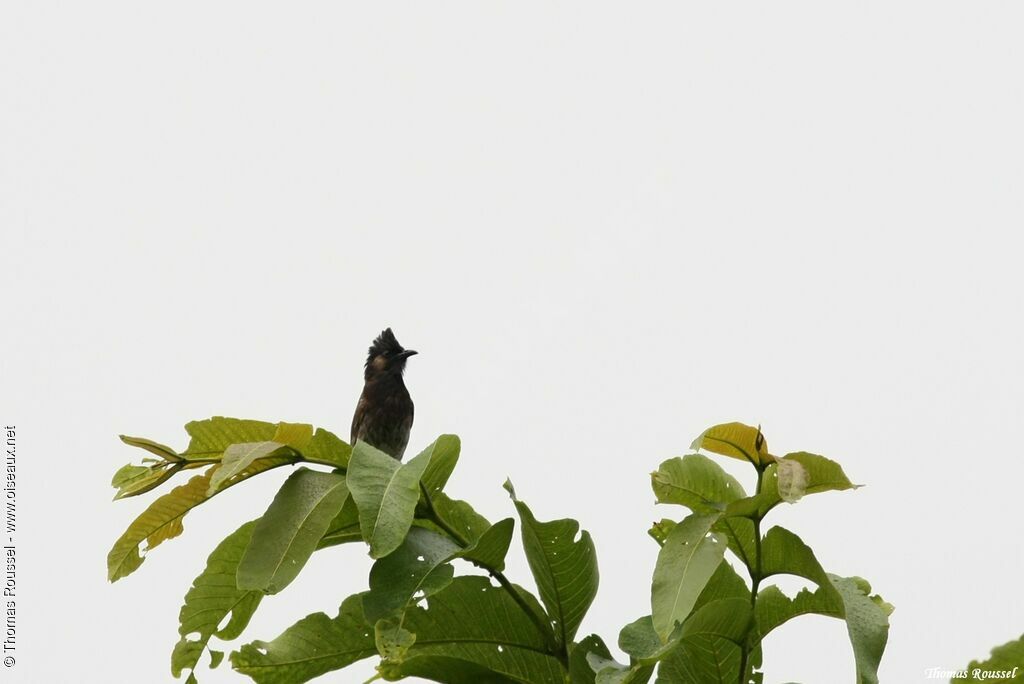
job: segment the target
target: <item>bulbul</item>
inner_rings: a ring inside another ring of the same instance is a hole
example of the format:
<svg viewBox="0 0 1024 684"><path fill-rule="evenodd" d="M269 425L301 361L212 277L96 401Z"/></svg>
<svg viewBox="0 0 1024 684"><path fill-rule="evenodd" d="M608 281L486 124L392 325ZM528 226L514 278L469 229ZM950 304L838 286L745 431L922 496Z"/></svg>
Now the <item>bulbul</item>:
<svg viewBox="0 0 1024 684"><path fill-rule="evenodd" d="M351 429L351 445L361 440L401 461L407 446L414 416L414 405L403 380L403 374L408 358L418 352L404 349L397 340L391 329L387 327L373 342L368 351L364 374L364 387L354 414Z"/></svg>

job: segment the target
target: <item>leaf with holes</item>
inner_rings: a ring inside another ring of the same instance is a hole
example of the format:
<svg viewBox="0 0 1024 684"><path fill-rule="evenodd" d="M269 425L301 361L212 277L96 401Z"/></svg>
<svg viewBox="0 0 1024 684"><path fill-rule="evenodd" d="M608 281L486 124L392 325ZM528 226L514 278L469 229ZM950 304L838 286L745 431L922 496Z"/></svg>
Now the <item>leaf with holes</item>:
<svg viewBox="0 0 1024 684"><path fill-rule="evenodd" d="M245 645L230 655L232 667L237 671L252 678L257 684L301 684L329 672L341 669L357 661L376 655L374 628L368 624L362 612L362 595L356 595L345 599L337 617L329 618L325 613L315 613L300 620L270 642L256 641Z"/></svg>
<svg viewBox="0 0 1024 684"><path fill-rule="evenodd" d="M114 544L107 557L109 581L113 582L130 574L140 567L144 559L140 554L139 546L147 542L147 551L151 551L164 541L180 535L183 531L182 520L187 513L210 498L209 487L211 478L219 466L215 465L201 475L196 476L155 500L147 509L134 520L125 532ZM278 466L294 462L290 457L259 460L238 474L221 488L217 493L252 476Z"/></svg>
<svg viewBox="0 0 1024 684"><path fill-rule="evenodd" d="M407 605L415 599L427 597L443 589L453 580L453 568L448 562L460 553L462 548L446 536L425 529L414 527L396 551L375 562L371 570L369 580L370 590L363 597L364 614L369 622L374 623L384 618L403 615Z"/></svg>
<svg viewBox="0 0 1024 684"><path fill-rule="evenodd" d="M222 541L209 556L205 570L196 578L186 595L179 616L179 629L180 639L174 648L171 659L173 677L179 677L185 668L191 671L191 681L195 681L195 669L212 636L227 641L238 637L249 621L262 599L262 592L237 589L235 582L236 568L251 537L255 521L245 524ZM223 628L217 628L230 614L230 618ZM188 638L194 634L199 638Z"/></svg>
<svg viewBox="0 0 1024 684"><path fill-rule="evenodd" d="M572 519L563 519L546 522L539 522L526 504L518 499L510 482L505 483L520 517L523 544L527 559L559 644L570 644L597 592L599 579L596 551L588 531L580 531L579 523Z"/></svg>
<svg viewBox="0 0 1024 684"><path fill-rule="evenodd" d="M454 579L449 586L429 598L427 607L413 606L407 611L403 628L416 636L415 643L404 652L402 661L387 672L393 676L427 676L435 681L460 682L529 682L533 684L565 684L565 673L557 657L548 652L547 643L523 609L506 591L494 586L485 577L463 576ZM537 603L528 593L515 587L528 603ZM475 678L467 678L466 672L474 673ZM530 609L540 611L540 605L535 605Z"/></svg>
<svg viewBox="0 0 1024 684"><path fill-rule="evenodd" d="M659 553L653 577L651 597L652 613L654 629L663 642L668 640L675 627L689 615L703 589L723 560L726 544L718 535L711 532L711 528L717 519L717 515L691 515L671 530Z"/></svg>
<svg viewBox="0 0 1024 684"><path fill-rule="evenodd" d="M803 592L790 601L771 592L766 594L764 603L758 602L755 617L759 639L763 639L772 629L802 612L812 612L845 619L856 663L858 684L878 684L877 670L888 636L888 617L893 607L877 596L870 595L870 585L860 577L844 578L825 573L810 548L796 535L781 527L772 527L765 536L762 545L762 571L765 578L778 574L793 574L815 582L819 589L811 595Z"/></svg>

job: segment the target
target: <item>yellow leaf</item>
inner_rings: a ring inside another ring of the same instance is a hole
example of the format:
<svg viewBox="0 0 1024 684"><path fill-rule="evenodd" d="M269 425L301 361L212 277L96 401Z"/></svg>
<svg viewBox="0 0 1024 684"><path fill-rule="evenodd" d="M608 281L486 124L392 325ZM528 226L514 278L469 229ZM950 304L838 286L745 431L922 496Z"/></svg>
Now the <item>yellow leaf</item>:
<svg viewBox="0 0 1024 684"><path fill-rule="evenodd" d="M697 450L701 449L715 453L747 461L760 468L775 461L774 457L768 453L767 443L759 428L752 427L738 422L731 422L714 426L706 430L692 443L691 448Z"/></svg>

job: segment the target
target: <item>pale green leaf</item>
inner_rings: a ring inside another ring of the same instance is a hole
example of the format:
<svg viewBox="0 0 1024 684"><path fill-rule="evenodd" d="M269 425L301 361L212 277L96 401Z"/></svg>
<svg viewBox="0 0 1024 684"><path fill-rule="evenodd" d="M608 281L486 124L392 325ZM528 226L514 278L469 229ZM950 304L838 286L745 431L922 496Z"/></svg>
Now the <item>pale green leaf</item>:
<svg viewBox="0 0 1024 684"><path fill-rule="evenodd" d="M701 592L723 559L727 543L710 529L719 516L694 514L686 518L671 531L659 553L652 584L652 616L655 630L663 642L667 640L677 624L682 622L691 612Z"/></svg>
<svg viewBox="0 0 1024 684"><path fill-rule="evenodd" d="M254 530L251 541L238 567L237 584L240 589L260 590L268 594L278 593L298 575L349 497L345 476L337 473L328 473L299 468L286 480Z"/></svg>
<svg viewBox="0 0 1024 684"><path fill-rule="evenodd" d="M283 444L273 441L265 441L263 442L232 444L224 450L220 466L211 479L209 487L208 495L212 495L227 481L250 466L256 460L278 456L287 456L294 453L290 448Z"/></svg>
<svg viewBox="0 0 1024 684"><path fill-rule="evenodd" d="M457 435L446 434L441 436L425 449L423 453L429 453L428 459L429 463L422 477L422 482L424 486L431 495L441 491L450 477L458 461L461 444Z"/></svg>
<svg viewBox="0 0 1024 684"><path fill-rule="evenodd" d="M405 464L364 442L359 442L354 447L349 464L348 477L348 486L359 510L363 537L369 545L371 558L381 558L395 550L402 542L411 527L420 493L420 479L430 460L430 452L424 452Z"/></svg>
<svg viewBox="0 0 1024 684"><path fill-rule="evenodd" d="M663 462L652 475L652 487L659 503L679 504L687 507L697 513L710 513L724 511L727 504L745 496L744 490L739 482L708 457L697 454L691 454L686 456L669 459Z"/></svg>

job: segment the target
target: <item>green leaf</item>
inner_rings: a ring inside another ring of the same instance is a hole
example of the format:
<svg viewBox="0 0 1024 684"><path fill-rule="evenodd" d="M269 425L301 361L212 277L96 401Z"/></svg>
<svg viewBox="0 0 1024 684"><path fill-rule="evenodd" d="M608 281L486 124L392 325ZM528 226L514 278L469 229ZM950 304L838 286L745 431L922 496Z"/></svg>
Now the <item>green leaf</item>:
<svg viewBox="0 0 1024 684"><path fill-rule="evenodd" d="M878 684L877 669L887 641L888 631L888 616L893 608L877 596L870 596L870 585L862 578L843 578L825 573L811 550L793 533L780 527L774 527L765 535L762 545L762 570L765 578L775 574L793 574L815 582L819 589L812 595L802 592L790 602L783 602L777 594L766 593L763 606L759 600L756 609L757 634L761 640L774 628L788 619L803 612L813 612L845 619L857 667L858 684Z"/></svg>
<svg viewBox="0 0 1024 684"><path fill-rule="evenodd" d="M728 640L740 646L744 641L752 618L749 600L741 598L726 598L709 602L694 611L692 615L683 623L680 637L684 639L696 636L712 636Z"/></svg>
<svg viewBox="0 0 1024 684"><path fill-rule="evenodd" d="M270 594L278 593L298 575L349 497L345 476L337 473L327 473L300 468L287 479L258 523L237 571L237 584L240 589L257 590Z"/></svg>
<svg viewBox="0 0 1024 684"><path fill-rule="evenodd" d="M195 477L152 502L150 506L134 520L125 532L114 544L108 555L108 580L113 582L130 574L140 567L144 559L140 554L139 547L143 542L147 543L147 553L164 541L180 535L183 531L183 518L192 509L210 498L208 491L211 478L220 465L215 465L202 474ZM259 460L227 482L217 493L252 476L278 466L294 462L290 457Z"/></svg>
<svg viewBox="0 0 1024 684"><path fill-rule="evenodd" d="M477 513L467 502L450 498L441 491L430 495L430 501L436 515L466 540L469 544L475 544L487 530L491 529L491 523L485 518Z"/></svg>
<svg viewBox="0 0 1024 684"><path fill-rule="evenodd" d="M458 556L480 567L501 572L504 568L504 563L511 541L514 530L514 520L508 517L496 523L479 536L475 543L461 552Z"/></svg>
<svg viewBox="0 0 1024 684"><path fill-rule="evenodd" d="M450 477L458 461L460 450L460 440L457 435L446 434L439 437L421 453L427 453L428 465L422 477L422 483L431 495L441 491Z"/></svg>
<svg viewBox="0 0 1024 684"><path fill-rule="evenodd" d="M171 448L167 446L145 438L120 435L119 438L126 444L143 449L158 456L163 460L173 462L177 462L183 460L181 456Z"/></svg>
<svg viewBox="0 0 1024 684"><path fill-rule="evenodd" d="M180 455L186 459L221 459L228 448L237 444L247 444L272 441L292 448L308 461L340 468L347 466L351 447L328 430L317 428L314 433L312 425L286 422L274 423L223 417L214 417L206 420L189 422L185 427L191 438L188 448Z"/></svg>
<svg viewBox="0 0 1024 684"><path fill-rule="evenodd" d="M404 659L406 654L416 641L416 635L402 628L398 621L382 619L375 623L375 642L378 652L385 661L391 661L400 662Z"/></svg>
<svg viewBox="0 0 1024 684"><path fill-rule="evenodd" d="M187 459L204 458L220 458L225 450L233 444L268 441L272 440L277 430L277 424L261 421L238 419L218 416L203 420L189 422L184 428L191 438L188 448L181 455Z"/></svg>
<svg viewBox="0 0 1024 684"><path fill-rule="evenodd" d="M670 532L677 525L676 521L668 519L662 519L652 525L647 533L661 546L663 546Z"/></svg>
<svg viewBox="0 0 1024 684"><path fill-rule="evenodd" d="M668 649L674 645L675 641L663 642L655 630L651 616L647 615L627 625L620 631L618 641L619 648L634 660L646 663L653 663L660 659Z"/></svg>
<svg viewBox="0 0 1024 684"><path fill-rule="evenodd" d="M767 443L759 429L737 422L716 425L706 430L692 442L691 448L697 450L702 449L748 462L756 466L762 466L775 460L768 450Z"/></svg>
<svg viewBox="0 0 1024 684"><path fill-rule="evenodd" d="M726 516L764 517L770 510L783 501L795 502L805 495L829 491L840 491L854 489L860 487L851 483L839 464L823 456L802 452L795 452L782 457L765 469L761 490L758 494L731 502L727 508Z"/></svg>
<svg viewBox="0 0 1024 684"><path fill-rule="evenodd" d="M656 684L735 684L739 678L741 658L741 649L728 640L714 637L695 637L683 641L666 656L659 667Z"/></svg>
<svg viewBox="0 0 1024 684"><path fill-rule="evenodd" d="M843 619L844 613L842 604L830 590L820 588L814 591L802 588L793 599L789 598L776 586L770 585L761 590L758 594L756 605L756 612L758 631L761 639L776 628L792 618L807 614L818 614Z"/></svg>
<svg viewBox="0 0 1024 684"><path fill-rule="evenodd" d="M596 674L594 680L595 684L643 684L647 682L654 670L654 665L638 663L630 665L623 665L609 658L605 658L597 654L589 654L587 658L588 664Z"/></svg>
<svg viewBox="0 0 1024 684"><path fill-rule="evenodd" d="M139 466L128 464L119 469L115 474L111 483L118 491L113 500L135 496L152 490L170 478L181 469L184 463L180 461L169 465L165 461L149 466Z"/></svg>
<svg viewBox="0 0 1024 684"><path fill-rule="evenodd" d="M728 504L725 514L713 528L716 532L726 535L729 541L729 547L749 569L756 568L757 556L753 518L762 518L784 500L783 493L794 502L806 494L857 488L848 479L838 464L824 457L803 452L796 452L779 459L765 468L760 493L739 499Z"/></svg>
<svg viewBox="0 0 1024 684"><path fill-rule="evenodd" d="M713 601L729 598L741 598L749 602L750 590L746 583L736 572L728 562L722 562L708 581L694 605L694 609L698 609Z"/></svg>
<svg viewBox="0 0 1024 684"><path fill-rule="evenodd" d="M236 569L256 525L253 521L243 525L219 544L209 557L204 571L196 578L186 595L179 614L179 629L180 639L174 648L171 659L172 675L177 678L186 669L191 670L194 682L196 667L212 636L225 640L236 639L248 623L262 599L262 593L237 589L235 582ZM212 668L220 659L211 650ZM230 614L230 619L223 629L218 630L218 626ZM189 639L191 634L198 634L198 639Z"/></svg>
<svg viewBox="0 0 1024 684"><path fill-rule="evenodd" d="M572 519L562 519L546 522L539 522L526 504L517 499L511 483L507 482L506 487L520 516L523 544L527 559L559 644L571 644L576 632L597 592L599 580L596 552L589 533L580 530L579 523Z"/></svg>
<svg viewBox="0 0 1024 684"><path fill-rule="evenodd" d="M330 618L323 613L309 615L293 625L271 642L255 641L232 653L230 659L235 670L250 677L258 684L300 684L329 672L343 668L357 661L377 654L374 629L368 625L362 612L362 596L356 595L344 600L337 618Z"/></svg>
<svg viewBox="0 0 1024 684"><path fill-rule="evenodd" d="M590 635L576 643L570 651L570 684L595 684L595 671L588 662L588 658L592 655L607 660L611 660L612 656L601 638L596 635Z"/></svg>
<svg viewBox="0 0 1024 684"><path fill-rule="evenodd" d="M211 479L207 495L212 495L227 481L250 466L254 461L275 456L287 456L294 453L290 448L283 444L273 441L233 444L226 448L223 454L220 466Z"/></svg>
<svg viewBox="0 0 1024 684"><path fill-rule="evenodd" d="M345 543L363 541L359 522L358 509L351 494L347 499L339 512L328 526L328 530L321 539L317 546L317 550Z"/></svg>
<svg viewBox="0 0 1024 684"><path fill-rule="evenodd" d="M745 584L727 563L721 563L700 594L690 615L682 625L675 628L667 641L663 641L655 630L652 616L645 616L622 628L619 637L619 646L635 662L653 664L665 657L682 639L704 636L715 636L738 642L744 638L751 620L749 592Z"/></svg>
<svg viewBox="0 0 1024 684"><path fill-rule="evenodd" d="M434 594L444 588L453 580L453 570L448 562L463 550L446 536L421 528L413 527L397 550L374 563L369 579L370 591L363 596L363 608L368 621L375 622L384 618L403 615L406 607L415 597L422 598ZM401 619L396 623L401 626Z"/></svg>
<svg viewBox="0 0 1024 684"><path fill-rule="evenodd" d="M303 457L310 461L342 468L347 468L352 450L351 446L332 433L322 428L317 428L309 442L300 449Z"/></svg>
<svg viewBox="0 0 1024 684"><path fill-rule="evenodd" d="M743 516L735 516L727 515L719 518L712 527L713 531L727 538L729 548L748 569L756 569L757 557L757 546L755 542L756 533L753 520Z"/></svg>
<svg viewBox="0 0 1024 684"><path fill-rule="evenodd" d="M999 681L1014 684L1024 683L1024 636L1018 639L992 649L990 658L984 662L972 661L967 669L968 675L965 681ZM1000 673L1003 677L996 678L993 674Z"/></svg>
<svg viewBox="0 0 1024 684"><path fill-rule="evenodd" d="M657 683L662 684L710 684L720 682L724 684L735 684L739 676L741 649L728 639L695 632L700 624L690 625L686 638L682 636L683 627L677 628L662 653L657 654L661 659ZM699 612L707 606L726 599L739 600L745 607L746 618L741 616L741 624L745 624L749 617L749 589L744 581L727 562L721 562L697 599L689 620L694 620ZM760 647L754 647L749 662L757 667L761 661Z"/></svg>
<svg viewBox="0 0 1024 684"><path fill-rule="evenodd" d="M662 641L667 641L677 623L681 623L691 612L699 595L723 559L726 545L720 536L710 531L718 515L694 515L686 518L670 532L659 554L652 583L652 612L654 628Z"/></svg>
<svg viewBox="0 0 1024 684"><path fill-rule="evenodd" d="M274 437L270 440L293 448L301 452L310 442L313 436L313 426L309 424L297 423L289 423L281 421L275 427L275 432Z"/></svg>
<svg viewBox="0 0 1024 684"><path fill-rule="evenodd" d="M681 458L677 457L664 461L656 472L652 473L652 487L659 503L679 504L688 507L696 513L711 513L724 511L727 504L745 496L744 490L738 481L723 470L719 465L709 458L698 454L691 454Z"/></svg>
<svg viewBox="0 0 1024 684"><path fill-rule="evenodd" d="M404 660L388 673L397 676L428 676L436 681L473 682L529 682L533 684L564 684L565 675L557 658L548 653L545 639L525 613L506 591L491 585L486 577L465 576L454 579L449 586L428 599L428 607L414 606L407 611L403 628L416 635L416 642L404 653ZM478 679L466 679L466 672L477 672ZM482 671L490 673L484 679ZM523 596L530 595L519 589Z"/></svg>
<svg viewBox="0 0 1024 684"><path fill-rule="evenodd" d="M431 454L427 452L422 453L404 465L390 456L364 442L359 442L354 447L349 464L348 485L359 510L363 537L369 545L371 558L381 558L395 550L402 542L411 527L420 493L420 480L429 462Z"/></svg>

